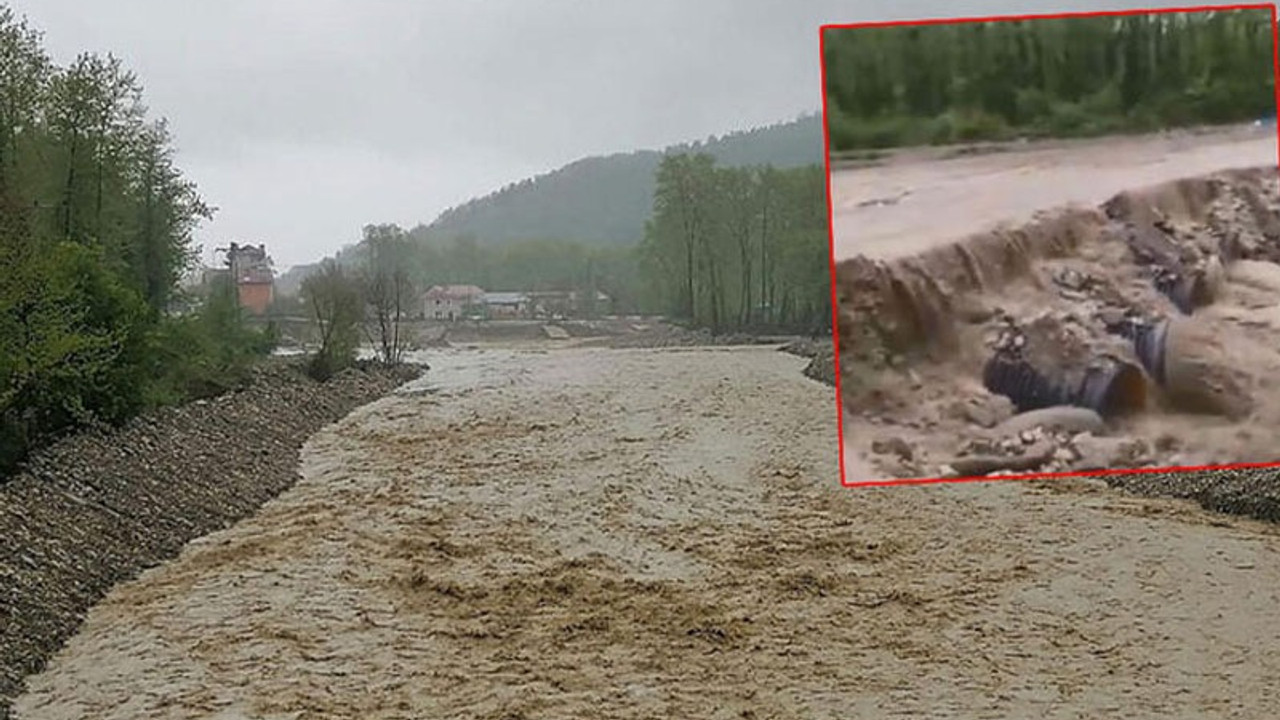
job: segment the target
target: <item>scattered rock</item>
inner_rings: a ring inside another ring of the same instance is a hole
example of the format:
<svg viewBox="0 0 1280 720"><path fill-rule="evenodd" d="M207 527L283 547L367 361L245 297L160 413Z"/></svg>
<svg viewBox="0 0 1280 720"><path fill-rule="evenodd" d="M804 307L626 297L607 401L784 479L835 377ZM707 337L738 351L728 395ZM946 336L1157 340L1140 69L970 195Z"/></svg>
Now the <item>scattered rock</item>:
<svg viewBox="0 0 1280 720"><path fill-rule="evenodd" d="M894 437L874 440L872 444L872 452L879 455L893 455L908 461L914 460L914 450L910 444L900 437Z"/></svg>
<svg viewBox="0 0 1280 720"><path fill-rule="evenodd" d="M993 428L992 435L999 437L1007 437L1017 435L1024 431L1038 428L1070 432L1089 432L1095 434L1103 434L1106 429L1105 423L1097 413L1089 409L1071 406L1057 406L1022 413L1012 417Z"/></svg>
<svg viewBox="0 0 1280 720"><path fill-rule="evenodd" d="M1026 448L1021 455L994 455L957 458L947 464L962 476L969 477L987 475L993 472L1013 473L1034 471L1048 464L1052 459L1056 448L1051 441L1043 440L1035 445Z"/></svg>
<svg viewBox="0 0 1280 720"><path fill-rule="evenodd" d="M985 428L991 428L1013 416L1015 410L1011 402L1003 396L991 395L985 395L954 402L948 409L947 413L950 417L963 420Z"/></svg>
<svg viewBox="0 0 1280 720"><path fill-rule="evenodd" d="M805 376L834 387L836 380L836 366L834 348L830 342L823 346L819 345L813 349L813 354L809 363L803 371Z"/></svg>
<svg viewBox="0 0 1280 720"><path fill-rule="evenodd" d="M1091 278L1084 274L1072 268L1063 268L1054 274L1053 279L1058 286L1067 290L1078 292L1084 290L1090 282Z"/></svg>
<svg viewBox="0 0 1280 720"><path fill-rule="evenodd" d="M957 318L970 324L980 325L989 321L995 316L995 310L986 304L976 296L969 294L956 297L954 311Z"/></svg>
<svg viewBox="0 0 1280 720"><path fill-rule="evenodd" d="M1112 437L1097 437L1086 434L1074 443L1075 450L1079 457L1072 464L1072 469L1078 471L1100 470L1139 467L1148 461L1146 443L1136 439Z"/></svg>

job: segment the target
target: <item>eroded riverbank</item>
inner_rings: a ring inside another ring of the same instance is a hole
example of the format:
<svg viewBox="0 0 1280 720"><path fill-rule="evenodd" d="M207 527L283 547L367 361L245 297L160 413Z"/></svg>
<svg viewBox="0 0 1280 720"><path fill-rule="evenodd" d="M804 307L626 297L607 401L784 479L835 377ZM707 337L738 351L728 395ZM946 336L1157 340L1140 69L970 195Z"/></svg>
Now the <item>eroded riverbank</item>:
<svg viewBox="0 0 1280 720"><path fill-rule="evenodd" d="M259 369L249 388L214 399L165 409L136 419L121 429L76 434L33 456L26 470L0 487L0 640L0 718L7 713L9 700L20 691L23 676L36 671L76 630L85 612L116 584L175 556L189 540L235 523L297 480L298 449L310 434L413 377L414 371L350 370L320 385L286 363L274 362Z"/></svg>

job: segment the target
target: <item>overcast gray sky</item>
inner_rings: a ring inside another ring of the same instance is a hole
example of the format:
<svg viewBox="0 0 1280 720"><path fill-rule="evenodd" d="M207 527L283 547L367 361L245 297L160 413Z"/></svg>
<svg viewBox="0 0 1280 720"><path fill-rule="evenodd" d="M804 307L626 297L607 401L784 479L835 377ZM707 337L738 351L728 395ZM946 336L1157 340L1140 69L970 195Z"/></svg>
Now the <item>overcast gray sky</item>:
<svg viewBox="0 0 1280 720"><path fill-rule="evenodd" d="M152 114L170 118L182 167L219 212L196 236L207 248L230 240L266 242L279 267L316 260L357 239L366 222L428 223L444 208L585 156L666 145L792 118L820 107L818 28L822 23L952 16L1129 8L1175 4L1113 0L913 0L327 0L8 0L45 34L45 46L62 65L84 50L117 54L140 76Z"/></svg>

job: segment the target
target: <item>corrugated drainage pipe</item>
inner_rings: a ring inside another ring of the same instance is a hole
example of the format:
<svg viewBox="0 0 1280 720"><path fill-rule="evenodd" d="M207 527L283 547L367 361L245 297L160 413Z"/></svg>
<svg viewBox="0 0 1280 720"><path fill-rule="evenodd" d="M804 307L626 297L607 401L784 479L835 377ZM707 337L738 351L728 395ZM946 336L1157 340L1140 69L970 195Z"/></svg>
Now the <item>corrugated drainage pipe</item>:
<svg viewBox="0 0 1280 720"><path fill-rule="evenodd" d="M1138 366L1110 355L1097 356L1082 368L1036 367L1025 359L998 354L987 362L983 372L983 382L989 391L1008 397L1019 412L1064 405L1070 405L1092 409L1104 418L1127 414L1142 409L1146 404L1147 387L1144 373Z"/></svg>

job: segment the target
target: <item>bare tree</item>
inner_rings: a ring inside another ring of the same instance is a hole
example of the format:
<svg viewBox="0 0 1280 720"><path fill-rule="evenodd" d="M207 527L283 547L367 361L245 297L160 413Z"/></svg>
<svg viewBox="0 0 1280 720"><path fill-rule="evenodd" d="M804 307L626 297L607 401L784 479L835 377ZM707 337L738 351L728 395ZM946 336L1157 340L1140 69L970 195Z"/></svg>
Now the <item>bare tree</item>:
<svg viewBox="0 0 1280 720"><path fill-rule="evenodd" d="M403 322L408 314L414 291L409 265L411 255L409 242L404 230L394 224L384 225L369 225L364 228L363 250L365 257L361 283L365 309L365 334L385 365L396 365L402 361L406 343Z"/></svg>

